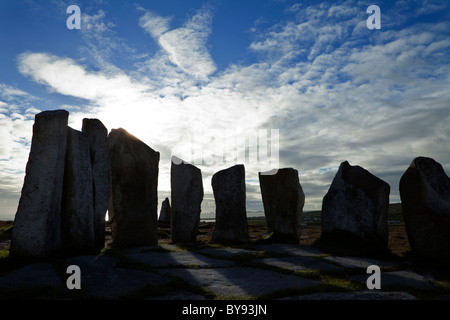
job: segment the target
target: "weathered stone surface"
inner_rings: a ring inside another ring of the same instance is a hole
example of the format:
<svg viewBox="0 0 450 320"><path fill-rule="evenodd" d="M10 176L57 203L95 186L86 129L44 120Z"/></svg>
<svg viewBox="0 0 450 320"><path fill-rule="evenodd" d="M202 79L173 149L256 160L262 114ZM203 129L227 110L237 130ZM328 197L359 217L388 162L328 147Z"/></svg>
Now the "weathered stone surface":
<svg viewBox="0 0 450 320"><path fill-rule="evenodd" d="M108 147L108 133L107 129L99 119L90 119L84 118L82 124L82 131L86 136L89 142L90 157L92 166L93 184L94 218L94 225L95 247L100 249L104 247L105 243L105 217L109 202L110 192L110 157Z"/></svg>
<svg viewBox="0 0 450 320"><path fill-rule="evenodd" d="M441 164L430 158L424 157L416 157L401 178L399 185L406 230L412 251L421 256L439 260L444 260L450 262L450 179L446 174Z"/></svg>
<svg viewBox="0 0 450 320"><path fill-rule="evenodd" d="M326 236L330 234L337 234L342 232L354 235L361 241L368 250L383 250L387 248L388 236L388 231L387 212L389 204L389 200L390 186L385 182L372 174L360 166L352 166L345 160L341 165L327 193L323 199L322 210L322 236Z"/></svg>
<svg viewBox="0 0 450 320"><path fill-rule="evenodd" d="M377 290L363 290L365 291L353 292L333 292L315 293L288 297L280 300L417 300L417 298L411 294L406 292L385 292Z"/></svg>
<svg viewBox="0 0 450 320"><path fill-rule="evenodd" d="M160 213L158 221L164 223L170 224L171 222L171 207L169 199L166 197L161 206Z"/></svg>
<svg viewBox="0 0 450 320"><path fill-rule="evenodd" d="M1 277L0 278L0 290L15 289L33 288L46 287L53 287L62 290L67 289L54 267L54 266L49 263L33 263L11 272Z"/></svg>
<svg viewBox="0 0 450 320"><path fill-rule="evenodd" d="M61 247L61 203L63 184L69 113L64 110L42 111L35 116L31 148L26 169L26 174L17 212L15 217L10 249L11 255L38 257L46 257Z"/></svg>
<svg viewBox="0 0 450 320"><path fill-rule="evenodd" d="M160 154L132 135L125 130L121 128L111 130L108 139L111 158L111 189L110 204L108 209L114 246L121 247L147 245L156 245L158 240L157 219L157 189Z"/></svg>
<svg viewBox="0 0 450 320"><path fill-rule="evenodd" d="M79 256L67 260L68 265L75 265L79 266L82 274L81 287L80 293L88 294L94 298L107 299L118 299L128 294L136 291L150 284L155 286L159 285L163 286L170 280L169 278L146 271L130 269L126 269L118 267L118 262L116 258L105 256Z"/></svg>
<svg viewBox="0 0 450 320"><path fill-rule="evenodd" d="M256 259L255 262L259 263L263 263L269 265L293 271L304 270L335 270L339 271L341 268L329 263L327 263L320 259L311 257L299 256L293 257L284 257L274 258Z"/></svg>
<svg viewBox="0 0 450 320"><path fill-rule="evenodd" d="M399 285L406 287L410 287L421 290L436 290L437 288L430 283L426 276L417 273L411 270L401 270L397 271L386 271L382 272L382 278L381 282L382 286ZM365 284L367 280L367 274L362 275L360 274L356 274L349 277L351 280L360 282Z"/></svg>
<svg viewBox="0 0 450 320"><path fill-rule="evenodd" d="M245 175L245 170L244 165L237 165L220 171L214 174L212 178L212 185L216 208L216 218L215 227L211 239L211 243L234 244L243 244L248 243L248 227L246 213L246 198Z"/></svg>
<svg viewBox="0 0 450 320"><path fill-rule="evenodd" d="M201 286L203 289L211 292L217 296L221 297L225 296L232 299L240 299L251 296L258 297L278 291L291 289L296 290L302 289L319 284L320 282L298 276L255 268L239 267L234 268L191 268L187 269L175 268L168 268L161 270L161 273L183 278L192 285L197 286Z"/></svg>
<svg viewBox="0 0 450 320"><path fill-rule="evenodd" d="M93 249L95 244L94 239L94 208L92 178L92 172L88 140L82 132L73 129L68 127L67 139L66 158L64 176L64 183L62 201L61 220L62 242L63 247L76 250Z"/></svg>
<svg viewBox="0 0 450 320"><path fill-rule="evenodd" d="M172 202L171 233L173 243L192 242L196 240L200 218L201 204L204 195L201 170L193 165L186 163L175 157L172 157L171 168L171 197Z"/></svg>
<svg viewBox="0 0 450 320"><path fill-rule="evenodd" d="M127 259L138 262L142 264L154 267L193 266L200 268L219 267L232 267L235 263L230 260L209 258L198 253L186 251L170 252L156 252L146 251L148 252L134 253L124 253L124 255Z"/></svg>
<svg viewBox="0 0 450 320"><path fill-rule="evenodd" d="M281 240L289 242L299 243L301 232L301 215L303 211L303 207L305 202L305 196L299 181L298 171L292 168L284 168L279 170L274 174L267 174L259 172L259 176L260 186L268 230L269 232L273 233L272 238L275 240Z"/></svg>

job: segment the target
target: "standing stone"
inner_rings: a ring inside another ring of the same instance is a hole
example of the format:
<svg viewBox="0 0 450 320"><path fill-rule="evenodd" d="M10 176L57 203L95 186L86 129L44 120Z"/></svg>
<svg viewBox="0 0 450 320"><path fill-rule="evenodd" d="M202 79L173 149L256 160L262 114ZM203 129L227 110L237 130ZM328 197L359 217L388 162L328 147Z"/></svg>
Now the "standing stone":
<svg viewBox="0 0 450 320"><path fill-rule="evenodd" d="M61 203L63 184L69 113L64 110L43 111L35 116L35 122L33 126L33 134L30 152L22 192L14 222L10 249L11 255L35 257L47 257L61 247Z"/></svg>
<svg viewBox="0 0 450 320"><path fill-rule="evenodd" d="M90 156L92 168L93 182L94 219L94 225L95 247L99 249L103 248L105 244L105 218L108 207L110 194L110 157L108 147L108 131L99 119L90 119L84 118L82 125L82 131L87 137L89 142Z"/></svg>
<svg viewBox="0 0 450 320"><path fill-rule="evenodd" d="M157 189L160 154L132 135L125 130L121 128L111 130L108 139L111 158L111 189L110 204L108 209L114 246L123 247L146 245L156 245L158 241L157 212Z"/></svg>
<svg viewBox="0 0 450 320"><path fill-rule="evenodd" d="M94 211L93 188L93 181L88 138L81 132L68 127L67 143L63 193L62 202L62 219L61 223L62 237L62 244L64 248L76 251L86 250L90 250L95 247L94 234Z"/></svg>
<svg viewBox="0 0 450 320"><path fill-rule="evenodd" d="M292 168L285 168L277 170L274 174L258 172L259 178L260 186L266 219L268 230L272 234L271 238L276 241L284 241L296 243L300 243L301 227L301 215L303 211L303 207L305 202L305 196L299 181L298 171Z"/></svg>
<svg viewBox="0 0 450 320"><path fill-rule="evenodd" d="M161 206L160 213L158 221L162 223L170 224L171 222L171 208L169 198L166 197Z"/></svg>
<svg viewBox="0 0 450 320"><path fill-rule="evenodd" d="M248 243L248 227L246 213L246 198L245 175L245 170L244 165L240 164L220 171L214 174L212 178L212 185L216 206L216 217L215 226L211 240L212 243L232 244L244 244Z"/></svg>
<svg viewBox="0 0 450 320"><path fill-rule="evenodd" d="M430 158L424 157L417 157L412 162L407 170L401 177L399 187L406 230L412 251L418 255L423 257L450 262L450 179L446 174L441 164Z"/></svg>
<svg viewBox="0 0 450 320"><path fill-rule="evenodd" d="M176 157L172 157L171 168L171 192L172 208L171 231L173 243L194 242L197 236L199 221L200 223L201 204L204 195L201 170L193 165L184 162Z"/></svg>
<svg viewBox="0 0 450 320"><path fill-rule="evenodd" d="M388 237L388 230L387 213L389 205L389 200L390 186L385 182L359 166L352 166L346 161L341 164L328 192L323 199L322 208L322 236L326 236L332 234L336 235L342 232L356 236L358 240L356 242L368 251L383 251L387 249Z"/></svg>

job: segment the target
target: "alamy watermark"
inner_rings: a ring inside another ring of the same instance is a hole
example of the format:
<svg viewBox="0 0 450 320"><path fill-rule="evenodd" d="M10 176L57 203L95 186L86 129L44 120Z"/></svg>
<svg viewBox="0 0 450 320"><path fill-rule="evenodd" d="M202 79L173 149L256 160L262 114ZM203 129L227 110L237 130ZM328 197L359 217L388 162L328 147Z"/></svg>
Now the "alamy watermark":
<svg viewBox="0 0 450 320"><path fill-rule="evenodd" d="M381 29L381 11L379 6L375 5L371 5L367 8L366 12L367 14L371 14L368 18L366 22L367 28L370 29Z"/></svg>
<svg viewBox="0 0 450 320"><path fill-rule="evenodd" d="M379 266L377 265L371 265L367 267L366 273L371 274L373 275L369 276L366 282L366 285L369 290L377 289L381 289L381 271Z"/></svg>
<svg viewBox="0 0 450 320"><path fill-rule="evenodd" d="M79 266L75 265L69 265L66 270L67 275L68 274L72 274L67 278L66 283L66 285L69 290L77 289L81 289L81 270Z"/></svg>
<svg viewBox="0 0 450 320"><path fill-rule="evenodd" d="M259 168L262 174L275 174L279 166L279 129L264 129L250 130L243 133L236 133L232 130L211 129L209 130L198 130L186 136L183 142L184 151L177 155L182 157L184 161L188 162L195 165L226 165L243 164ZM172 161L176 164L182 160L174 157Z"/></svg>
<svg viewBox="0 0 450 320"><path fill-rule="evenodd" d="M67 7L66 12L68 14L72 14L67 18L66 22L66 25L69 30L74 29L81 29L81 11L79 6L75 5L71 5Z"/></svg>

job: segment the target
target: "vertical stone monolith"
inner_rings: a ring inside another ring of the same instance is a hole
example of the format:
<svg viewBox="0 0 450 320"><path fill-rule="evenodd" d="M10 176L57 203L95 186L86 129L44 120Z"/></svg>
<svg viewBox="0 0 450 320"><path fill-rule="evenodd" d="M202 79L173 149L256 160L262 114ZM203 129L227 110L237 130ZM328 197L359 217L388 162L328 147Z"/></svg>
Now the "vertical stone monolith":
<svg viewBox="0 0 450 320"><path fill-rule="evenodd" d="M118 247L125 247L145 245L154 245L158 244L157 207L158 197L157 193L159 164L160 154L124 129L112 129L108 137L111 160L111 190L110 203L108 211L114 245Z"/></svg>
<svg viewBox="0 0 450 320"><path fill-rule="evenodd" d="M216 217L215 226L211 240L212 243L230 244L244 244L248 243L248 225L246 213L246 198L245 175L245 167L241 163L232 167L220 171L214 174L211 180L216 207Z"/></svg>
<svg viewBox="0 0 450 320"><path fill-rule="evenodd" d="M62 241L62 245L65 249L77 252L91 250L95 248L94 232L94 212L93 179L88 139L83 133L69 127L67 137L66 160L65 165L63 195L62 198L62 215L61 219Z"/></svg>
<svg viewBox="0 0 450 320"><path fill-rule="evenodd" d="M94 218L94 225L95 247L99 249L103 248L105 244L105 218L108 207L110 194L110 158L108 146L108 133L107 129L99 119L90 119L84 118L82 124L82 131L87 137L89 144L90 156L92 169L93 183Z"/></svg>
<svg viewBox="0 0 450 320"><path fill-rule="evenodd" d="M10 249L11 255L34 257L45 257L50 255L61 247L61 205L63 186L69 113L64 110L53 110L39 113L35 117L31 147L26 168L26 173L17 212L15 216Z"/></svg>
<svg viewBox="0 0 450 320"><path fill-rule="evenodd" d="M200 221L201 205L204 194L201 170L193 165L185 162L175 157L172 157L171 166L171 197L172 207L171 228L172 242L176 243L195 242Z"/></svg>
<svg viewBox="0 0 450 320"><path fill-rule="evenodd" d="M263 204L268 230L271 235L272 240L286 242L299 243L301 234L301 217L305 201L305 197L299 180L298 171L292 168L279 169L273 174L269 172L264 173L260 172L258 173Z"/></svg>
<svg viewBox="0 0 450 320"><path fill-rule="evenodd" d="M159 216L158 221L162 223L169 224L171 223L171 207L169 198L166 197L164 201L162 202Z"/></svg>
<svg viewBox="0 0 450 320"><path fill-rule="evenodd" d="M417 157L412 162L400 179L399 187L405 226L412 252L421 257L439 261L450 262L450 179L445 172L441 164L431 158L425 157Z"/></svg>
<svg viewBox="0 0 450 320"><path fill-rule="evenodd" d="M390 185L372 174L360 166L351 166L347 161L342 162L322 203L322 236L344 234L355 236L355 240L359 243L368 251L383 251L387 249L388 239L388 226L387 215L389 204Z"/></svg>

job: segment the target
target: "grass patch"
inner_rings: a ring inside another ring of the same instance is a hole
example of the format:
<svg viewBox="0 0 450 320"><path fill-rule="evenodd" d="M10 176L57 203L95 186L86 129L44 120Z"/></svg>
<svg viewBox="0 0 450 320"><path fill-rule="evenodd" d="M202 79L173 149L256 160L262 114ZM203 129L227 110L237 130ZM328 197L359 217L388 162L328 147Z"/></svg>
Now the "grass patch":
<svg viewBox="0 0 450 320"><path fill-rule="evenodd" d="M247 217L247 220L248 226L256 226L267 227L267 225L265 217Z"/></svg>

